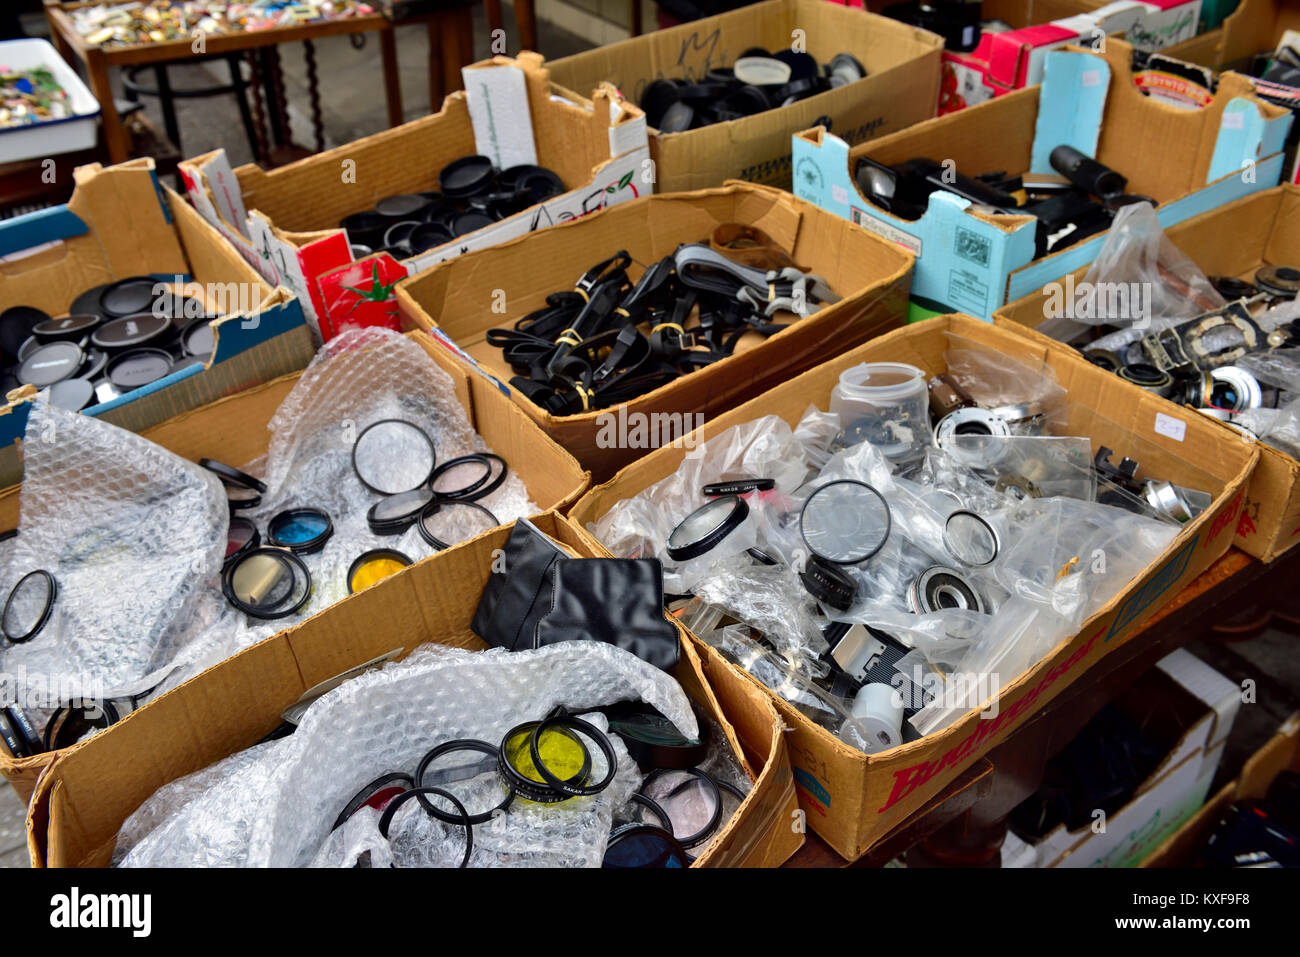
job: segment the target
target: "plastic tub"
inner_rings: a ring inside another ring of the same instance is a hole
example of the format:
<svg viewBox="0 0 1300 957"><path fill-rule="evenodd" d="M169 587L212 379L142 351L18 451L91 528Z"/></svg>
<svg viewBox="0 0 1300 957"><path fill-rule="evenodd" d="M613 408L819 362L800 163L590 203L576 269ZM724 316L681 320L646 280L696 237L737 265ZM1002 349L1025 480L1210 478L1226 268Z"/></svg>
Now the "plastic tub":
<svg viewBox="0 0 1300 957"><path fill-rule="evenodd" d="M859 364L843 371L831 392L830 411L839 415L844 430L888 431L896 441L891 445L873 435L873 441L889 459L900 460L919 454L930 441L928 388L925 375L919 368L905 363L879 362Z"/></svg>

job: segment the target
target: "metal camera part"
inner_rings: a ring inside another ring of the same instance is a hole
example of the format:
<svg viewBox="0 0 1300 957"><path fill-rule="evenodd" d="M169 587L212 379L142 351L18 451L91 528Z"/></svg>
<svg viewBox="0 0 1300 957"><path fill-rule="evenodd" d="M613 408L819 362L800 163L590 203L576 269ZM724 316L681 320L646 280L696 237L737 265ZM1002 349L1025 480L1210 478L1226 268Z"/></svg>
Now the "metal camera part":
<svg viewBox="0 0 1300 957"><path fill-rule="evenodd" d="M853 625L834 647L830 654L839 667L851 677L858 681L865 680L867 673L880 659L886 648L885 643L871 633L865 625L859 623Z"/></svg>
<svg viewBox="0 0 1300 957"><path fill-rule="evenodd" d="M935 443L962 464L972 468L991 468L1005 452L1005 447L1002 443L994 442L981 443L949 441L957 436L971 436L998 438L1010 436L1011 432L1008 421L988 410L976 407L958 409L945 416L936 424L934 432Z"/></svg>
<svg viewBox="0 0 1300 957"><path fill-rule="evenodd" d="M1189 521L1195 516L1195 511L1184 495L1181 489L1167 481L1148 480L1144 487L1144 499L1154 510L1171 518L1181 524Z"/></svg>
<svg viewBox="0 0 1300 957"><path fill-rule="evenodd" d="M975 405L974 400L949 373L942 373L931 378L927 383L931 413L936 419L940 419L958 409Z"/></svg>
<svg viewBox="0 0 1300 957"><path fill-rule="evenodd" d="M984 604L977 590L961 572L950 567L935 565L926 569L910 585L907 594L908 607L914 614L926 614L946 610L967 610L980 613L984 612Z"/></svg>
<svg viewBox="0 0 1300 957"><path fill-rule="evenodd" d="M998 476L994 488L997 493L1006 494L1017 500L1022 501L1028 498L1040 498L1042 493L1035 483L1022 475L1015 473L1004 473Z"/></svg>
<svg viewBox="0 0 1300 957"><path fill-rule="evenodd" d="M1258 350L1268 337L1255 322L1244 304L1239 301L1230 303L1221 309L1195 317L1173 327L1142 337L1141 347L1151 364L1164 371L1174 371L1190 367L1205 370L1230 364L1245 355ZM1239 344L1211 350L1206 341L1207 334L1214 330L1229 327L1236 329L1240 334L1241 340Z"/></svg>
<svg viewBox="0 0 1300 957"><path fill-rule="evenodd" d="M1211 385L1205 406L1236 412L1259 408L1262 404L1262 389L1257 379L1247 370L1234 366L1225 366L1210 371Z"/></svg>
<svg viewBox="0 0 1300 957"><path fill-rule="evenodd" d="M1117 371L1117 375L1124 380L1163 397L1169 397L1174 384L1173 378L1169 371L1152 364L1142 363L1134 363L1120 367Z"/></svg>

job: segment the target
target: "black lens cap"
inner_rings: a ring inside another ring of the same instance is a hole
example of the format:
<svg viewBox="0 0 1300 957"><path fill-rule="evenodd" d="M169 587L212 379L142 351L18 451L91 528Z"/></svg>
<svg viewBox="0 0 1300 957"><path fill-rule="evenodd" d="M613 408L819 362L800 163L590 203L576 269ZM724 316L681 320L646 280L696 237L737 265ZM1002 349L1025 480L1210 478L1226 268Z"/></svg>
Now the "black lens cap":
<svg viewBox="0 0 1300 957"><path fill-rule="evenodd" d="M77 372L76 376L93 382L97 378L103 373L109 355L103 351L92 346L84 350L84 357L82 365Z"/></svg>
<svg viewBox="0 0 1300 957"><path fill-rule="evenodd" d="M445 198L462 199L487 191L491 188L496 172L490 159L480 155L471 155L456 160L446 166L439 175L439 187Z"/></svg>
<svg viewBox="0 0 1300 957"><path fill-rule="evenodd" d="M455 218L453 225L453 231L456 238L493 224L497 219L485 213L471 210L460 214Z"/></svg>
<svg viewBox="0 0 1300 957"><path fill-rule="evenodd" d="M821 75L821 69L816 59L810 54L790 49L784 49L773 54L773 58L787 64L791 68L790 80L809 79Z"/></svg>
<svg viewBox="0 0 1300 957"><path fill-rule="evenodd" d="M124 279L107 286L101 293L99 312L107 318L117 318L151 312L158 294L155 290L162 284L151 276L138 276Z"/></svg>
<svg viewBox="0 0 1300 957"><path fill-rule="evenodd" d="M672 80L664 79L652 81L647 87L641 97L640 105L646 116L646 121L652 128L659 128L664 115L680 98L677 91L679 85Z"/></svg>
<svg viewBox="0 0 1300 957"><path fill-rule="evenodd" d="M171 334L174 328L169 318L145 312L113 319L98 327L91 335L92 344L112 354L159 342Z"/></svg>
<svg viewBox="0 0 1300 957"><path fill-rule="evenodd" d="M0 347L7 355L18 358L26 358L19 353L25 342L33 337L33 330L37 325L50 319L48 314L37 308L25 306L15 306L0 312Z"/></svg>
<svg viewBox="0 0 1300 957"><path fill-rule="evenodd" d="M117 355L107 362L106 373L109 381L124 392L129 391L158 380L170 374L174 361L169 353L160 349L147 348L133 350Z"/></svg>
<svg viewBox="0 0 1300 957"><path fill-rule="evenodd" d="M662 132L667 133L683 132L690 128L695 118L695 109L685 101L677 101L664 114L657 128Z"/></svg>
<svg viewBox="0 0 1300 957"><path fill-rule="evenodd" d="M865 67L851 53L843 52L833 57L827 68L827 75L832 78L838 77L845 83L855 81L866 77L868 73Z"/></svg>
<svg viewBox="0 0 1300 957"><path fill-rule="evenodd" d="M84 314L82 315L72 315L44 320L32 328L32 335L42 343L57 341L79 341L101 323L101 317L96 314Z"/></svg>
<svg viewBox="0 0 1300 957"><path fill-rule="evenodd" d="M338 224L347 234L350 243L359 244L375 249L382 246L384 233L391 224L390 219L372 210L367 210L347 216Z"/></svg>
<svg viewBox="0 0 1300 957"><path fill-rule="evenodd" d="M239 488L255 490L264 494L267 489L265 483L253 476L237 468L209 458L203 457L197 461L200 466L216 474L227 487L233 486Z"/></svg>
<svg viewBox="0 0 1300 957"><path fill-rule="evenodd" d="M17 354L17 358L20 363L27 359L41 346L41 342L34 336L29 336L21 345Z"/></svg>
<svg viewBox="0 0 1300 957"><path fill-rule="evenodd" d="M20 382L34 386L39 389L75 375L82 364L84 355L79 345L74 342L54 342L37 347L18 369L17 376Z"/></svg>
<svg viewBox="0 0 1300 957"><path fill-rule="evenodd" d="M375 205L375 212L391 220L421 220L432 202L429 198L419 194L399 194L382 199Z"/></svg>
<svg viewBox="0 0 1300 957"><path fill-rule="evenodd" d="M68 308L68 314L97 314L104 317L102 310L101 300L103 293L113 284L105 284L96 286L86 290L77 296Z"/></svg>
<svg viewBox="0 0 1300 957"><path fill-rule="evenodd" d="M423 220L410 219L396 222L386 230L383 242L386 247L406 246L408 238L413 231L424 224Z"/></svg>
<svg viewBox="0 0 1300 957"><path fill-rule="evenodd" d="M455 237L449 228L440 223L426 222L411 231L407 238L407 246L413 255L431 249L441 246L452 241Z"/></svg>
<svg viewBox="0 0 1300 957"><path fill-rule="evenodd" d="M94 396L94 387L88 379L80 378L72 378L57 382L50 386L49 401L52 406L74 412L78 412L92 403Z"/></svg>
<svg viewBox="0 0 1300 957"><path fill-rule="evenodd" d="M206 318L200 318L185 327L180 334L180 340L183 351L186 356L205 358L210 357L215 350L215 334L212 324L214 320Z"/></svg>

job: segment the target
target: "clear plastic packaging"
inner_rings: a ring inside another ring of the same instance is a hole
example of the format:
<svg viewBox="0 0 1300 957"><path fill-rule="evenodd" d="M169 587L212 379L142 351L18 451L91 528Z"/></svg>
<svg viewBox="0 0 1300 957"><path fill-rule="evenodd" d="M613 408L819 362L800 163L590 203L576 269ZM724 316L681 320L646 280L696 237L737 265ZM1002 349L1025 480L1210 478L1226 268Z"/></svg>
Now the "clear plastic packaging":
<svg viewBox="0 0 1300 957"><path fill-rule="evenodd" d="M917 458L931 441L928 412L929 404L927 381L922 370L906 363L888 362L861 363L844 370L832 390L829 409L849 429L860 431L891 460L908 461Z"/></svg>

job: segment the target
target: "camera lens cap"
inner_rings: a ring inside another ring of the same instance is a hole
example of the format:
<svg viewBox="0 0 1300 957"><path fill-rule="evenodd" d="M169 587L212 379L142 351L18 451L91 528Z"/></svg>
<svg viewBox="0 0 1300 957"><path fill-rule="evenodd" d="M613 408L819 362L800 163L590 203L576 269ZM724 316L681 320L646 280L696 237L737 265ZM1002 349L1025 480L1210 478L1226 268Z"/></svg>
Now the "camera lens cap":
<svg viewBox="0 0 1300 957"><path fill-rule="evenodd" d="M96 314L86 314L84 315L72 315L44 320L32 328L32 335L42 343L57 341L79 341L100 324L101 318Z"/></svg>
<svg viewBox="0 0 1300 957"><path fill-rule="evenodd" d="M851 53L843 52L833 57L827 69L828 76L832 78L839 78L845 83L852 82L866 77L868 73L865 67Z"/></svg>
<svg viewBox="0 0 1300 957"><path fill-rule="evenodd" d="M662 132L669 133L682 132L690 129L695 119L695 109L688 103L680 100L675 103L664 113L657 128Z"/></svg>
<svg viewBox="0 0 1300 957"><path fill-rule="evenodd" d="M773 54L773 58L786 64L790 69L790 80L812 79L821 75L821 68L816 58L805 52L796 51L792 49L783 49Z"/></svg>
<svg viewBox="0 0 1300 957"><path fill-rule="evenodd" d="M255 490L260 493L265 493L267 489L265 483L255 477L232 466L209 458L203 457L198 460L199 466L215 473L221 480L223 485Z"/></svg>
<svg viewBox="0 0 1300 957"><path fill-rule="evenodd" d="M289 550L259 546L226 566L222 576L223 592L228 601L235 607L252 617L269 620L287 617L297 612L307 603L312 591L312 582L310 573L302 559Z"/></svg>
<svg viewBox="0 0 1300 957"><path fill-rule="evenodd" d="M117 318L151 312L154 303L158 296L154 290L160 285L166 285L149 276L138 276L123 279L104 288L101 294L99 312L107 318Z"/></svg>
<svg viewBox="0 0 1300 957"><path fill-rule="evenodd" d="M445 198L462 199L490 190L496 172L490 159L480 155L471 155L456 160L446 166L439 174L439 187Z"/></svg>
<svg viewBox="0 0 1300 957"><path fill-rule="evenodd" d="M792 66L783 60L770 55L756 55L754 56L744 56L736 60L733 69L735 78L745 84L758 86L773 85L783 85L791 80Z"/></svg>
<svg viewBox="0 0 1300 957"><path fill-rule="evenodd" d="M73 301L68 309L68 314L97 314L102 318L106 318L102 308L101 300L103 293L113 284L103 284L88 289L79 294Z"/></svg>
<svg viewBox="0 0 1300 957"><path fill-rule="evenodd" d="M83 362L77 373L77 377L93 381L100 377L106 367L108 355L103 351L92 346L84 350Z"/></svg>
<svg viewBox="0 0 1300 957"><path fill-rule="evenodd" d="M119 354L107 362L106 373L109 381L124 392L130 391L158 380L171 373L174 359L167 351L149 348L133 350Z"/></svg>
<svg viewBox="0 0 1300 957"><path fill-rule="evenodd" d="M233 562L261 544L261 536L255 524L249 519L238 516L232 516L229 521L226 553L224 563Z"/></svg>
<svg viewBox="0 0 1300 957"><path fill-rule="evenodd" d="M393 223L385 232L383 242L386 247L390 247L408 245L408 240L412 232L424 224L424 220L410 219L404 219Z"/></svg>
<svg viewBox="0 0 1300 957"><path fill-rule="evenodd" d="M94 330L91 335L92 344L111 353L116 353L152 344L163 340L175 330L169 317L153 315L147 311L110 320Z"/></svg>
<svg viewBox="0 0 1300 957"><path fill-rule="evenodd" d="M84 378L72 378L59 381L49 387L49 402L52 406L74 412L78 412L92 403L94 396L94 388L91 382Z"/></svg>
<svg viewBox="0 0 1300 957"><path fill-rule="evenodd" d="M382 199L375 205L375 211L390 220L421 220L432 202L429 198L419 194L399 194Z"/></svg>
<svg viewBox="0 0 1300 957"><path fill-rule="evenodd" d="M878 490L866 483L850 479L829 482L813 491L806 500L800 514L800 531L805 543L814 555L833 564L857 564L870 558L880 550L889 536L892 522L888 504Z"/></svg>
<svg viewBox="0 0 1300 957"><path fill-rule="evenodd" d="M371 424L357 438L352 451L353 469L363 484L372 491L385 495L393 495L415 489L427 484L436 466L436 455L433 441L422 429L409 421L397 419L385 419Z"/></svg>
<svg viewBox="0 0 1300 957"><path fill-rule="evenodd" d="M42 310L26 306L15 306L0 312L0 347L7 355L22 359L26 357L20 353L25 344L34 340L33 331L36 326L50 319L49 315Z"/></svg>
<svg viewBox="0 0 1300 957"><path fill-rule="evenodd" d="M390 219L372 210L367 210L349 215L340 221L339 225L346 233L350 244L360 244L376 250L383 245L383 235L391 223Z"/></svg>
<svg viewBox="0 0 1300 957"><path fill-rule="evenodd" d="M403 493L387 496L372 506L367 513L367 522L372 532L379 535L390 534L401 534L415 522L424 508L433 501L435 494L430 488L421 487Z"/></svg>
<svg viewBox="0 0 1300 957"><path fill-rule="evenodd" d="M413 255L441 246L452 241L455 237L448 227L439 222L426 222L411 231L407 238L407 245Z"/></svg>
<svg viewBox="0 0 1300 957"><path fill-rule="evenodd" d="M440 501L436 499L422 510L418 524L418 529L422 539L429 545L438 550L444 550L499 526L500 522L492 512L474 502L455 500Z"/></svg>
<svg viewBox="0 0 1300 957"><path fill-rule="evenodd" d="M565 186L559 176L550 169L532 164L521 164L507 169L500 174L499 183L504 188L514 190L522 189L528 191L533 203L565 192Z"/></svg>
<svg viewBox="0 0 1300 957"><path fill-rule="evenodd" d="M679 85L670 79L659 79L648 84L641 98L640 105L645 114L648 125L655 128L659 128L664 115L680 98L677 91Z"/></svg>
<svg viewBox="0 0 1300 957"><path fill-rule="evenodd" d="M213 319L200 318L193 321L182 330L180 336L181 347L186 356L202 358L206 360L214 353L216 344L216 336L213 327Z"/></svg>
<svg viewBox="0 0 1300 957"><path fill-rule="evenodd" d="M48 622L58 590L54 577L47 570L39 569L24 575L12 589L0 614L0 629L10 642L16 644L27 642L36 636Z"/></svg>
<svg viewBox="0 0 1300 957"><path fill-rule="evenodd" d="M347 581L349 594L359 591L412 565L410 557L399 551L388 549L375 549L363 553L355 559L348 570Z"/></svg>
<svg viewBox="0 0 1300 957"><path fill-rule="evenodd" d="M455 237L463 236L493 224L497 221L494 217L482 212L470 210L456 216L453 222L453 232Z"/></svg>
<svg viewBox="0 0 1300 957"><path fill-rule="evenodd" d="M298 554L311 554L321 550L333 533L334 529L329 515L320 509L307 507L289 509L277 514L269 521L267 538L270 545L288 549Z"/></svg>
<svg viewBox="0 0 1300 957"><path fill-rule="evenodd" d="M21 383L31 385L39 389L75 375L81 366L84 358L82 350L76 342L53 342L36 348L18 369L17 377Z"/></svg>
<svg viewBox="0 0 1300 957"><path fill-rule="evenodd" d="M748 504L740 496L732 494L714 498L682 519L672 531L667 539L667 550L669 557L676 561L685 561L702 555L716 546L741 524L749 514Z"/></svg>

